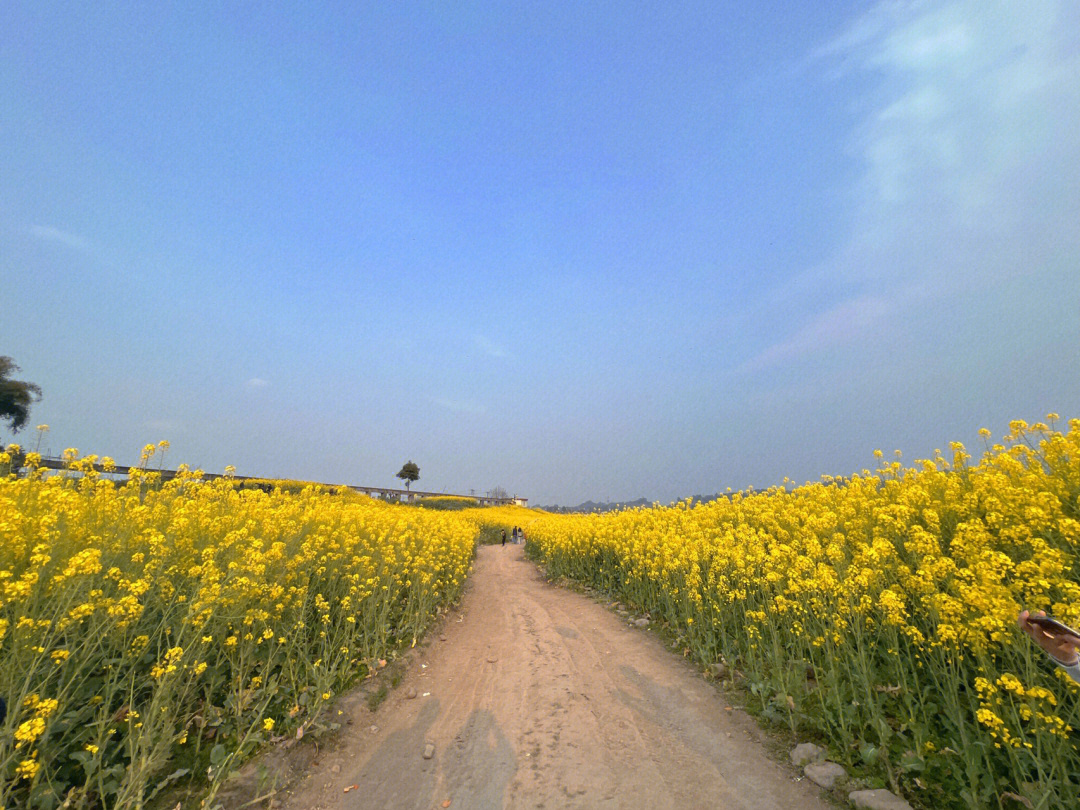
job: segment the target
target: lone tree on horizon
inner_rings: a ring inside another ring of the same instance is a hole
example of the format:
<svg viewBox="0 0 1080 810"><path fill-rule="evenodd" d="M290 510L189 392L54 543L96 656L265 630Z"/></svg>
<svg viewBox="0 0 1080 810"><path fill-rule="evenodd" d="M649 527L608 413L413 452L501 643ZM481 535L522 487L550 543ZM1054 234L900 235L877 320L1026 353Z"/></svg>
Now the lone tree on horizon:
<svg viewBox="0 0 1080 810"><path fill-rule="evenodd" d="M42 396L40 386L30 382L10 379L10 375L21 370L10 356L0 356L0 422L7 422L13 433L17 433L28 421L30 405L40 400Z"/></svg>
<svg viewBox="0 0 1080 810"><path fill-rule="evenodd" d="M410 460L406 462L396 476L404 481L408 492L411 484L411 483L419 479L420 475L419 466Z"/></svg>

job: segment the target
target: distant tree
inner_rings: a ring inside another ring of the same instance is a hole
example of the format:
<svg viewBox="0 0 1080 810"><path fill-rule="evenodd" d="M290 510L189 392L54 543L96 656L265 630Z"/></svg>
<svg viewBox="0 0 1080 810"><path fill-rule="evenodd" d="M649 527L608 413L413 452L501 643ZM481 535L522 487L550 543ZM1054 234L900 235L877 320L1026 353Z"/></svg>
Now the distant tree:
<svg viewBox="0 0 1080 810"><path fill-rule="evenodd" d="M20 367L9 356L0 356L0 421L6 421L13 432L18 432L28 421L31 404L41 399L41 390L39 386L30 382L10 379L11 375L19 371Z"/></svg>
<svg viewBox="0 0 1080 810"><path fill-rule="evenodd" d="M500 499L505 499L509 497L508 493L502 486L497 486L488 492L489 497Z"/></svg>
<svg viewBox="0 0 1080 810"><path fill-rule="evenodd" d="M406 462L396 476L405 481L407 491L409 490L411 483L420 478L420 471L418 466L410 460Z"/></svg>

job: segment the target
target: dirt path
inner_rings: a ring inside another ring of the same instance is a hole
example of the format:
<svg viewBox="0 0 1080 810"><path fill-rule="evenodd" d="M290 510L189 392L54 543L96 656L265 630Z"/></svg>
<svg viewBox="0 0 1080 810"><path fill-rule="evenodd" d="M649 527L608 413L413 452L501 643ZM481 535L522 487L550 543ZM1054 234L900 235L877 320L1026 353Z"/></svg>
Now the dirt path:
<svg viewBox="0 0 1080 810"><path fill-rule="evenodd" d="M358 704L348 710L354 722L275 806L291 810L358 810L370 808L441 808L448 799L455 810L499 808L720 808L826 810L813 784L793 781L793 771L765 756L750 719L724 705L723 696L649 632L628 627L626 621L585 596L547 584L517 546L481 547L468 594L443 629L444 638L417 656L408 676L374 715ZM431 759L423 759L426 744L434 745ZM354 783L360 787L345 794L342 789Z"/></svg>

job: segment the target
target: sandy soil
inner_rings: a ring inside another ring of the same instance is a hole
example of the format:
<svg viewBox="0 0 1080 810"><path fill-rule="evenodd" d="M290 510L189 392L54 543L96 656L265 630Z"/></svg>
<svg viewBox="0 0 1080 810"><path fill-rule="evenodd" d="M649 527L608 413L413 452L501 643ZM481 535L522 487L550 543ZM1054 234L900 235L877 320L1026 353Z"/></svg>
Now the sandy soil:
<svg viewBox="0 0 1080 810"><path fill-rule="evenodd" d="M467 594L426 650L417 650L404 680L373 715L360 700L340 702L351 721L272 805L287 810L358 810L370 808L549 808L720 808L824 810L828 807L811 783L795 781L794 770L767 757L752 720L726 704L722 695L649 631L629 627L626 619L585 596L546 583L518 546L482 546Z"/></svg>

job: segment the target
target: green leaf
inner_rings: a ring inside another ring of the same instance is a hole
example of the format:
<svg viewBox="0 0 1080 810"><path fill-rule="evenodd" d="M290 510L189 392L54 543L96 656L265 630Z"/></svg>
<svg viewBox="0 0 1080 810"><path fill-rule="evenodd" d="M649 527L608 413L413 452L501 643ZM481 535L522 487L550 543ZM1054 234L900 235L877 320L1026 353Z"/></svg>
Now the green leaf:
<svg viewBox="0 0 1080 810"><path fill-rule="evenodd" d="M190 769L186 768L181 768L171 773L158 783L146 798L146 801L153 799L157 794L173 782L190 773Z"/></svg>
<svg viewBox="0 0 1080 810"><path fill-rule="evenodd" d="M876 729L878 732L880 741L885 744L893 735L893 731L886 721L880 718L877 718L875 724Z"/></svg>
<svg viewBox="0 0 1080 810"><path fill-rule="evenodd" d="M908 750L902 755L900 761L900 765L901 769L908 773L915 772L920 772L924 770L926 766L923 758L913 751Z"/></svg>
<svg viewBox="0 0 1080 810"><path fill-rule="evenodd" d="M225 746L219 743L212 747L210 754L210 759L211 763L215 768L220 766L227 756L227 752Z"/></svg>

